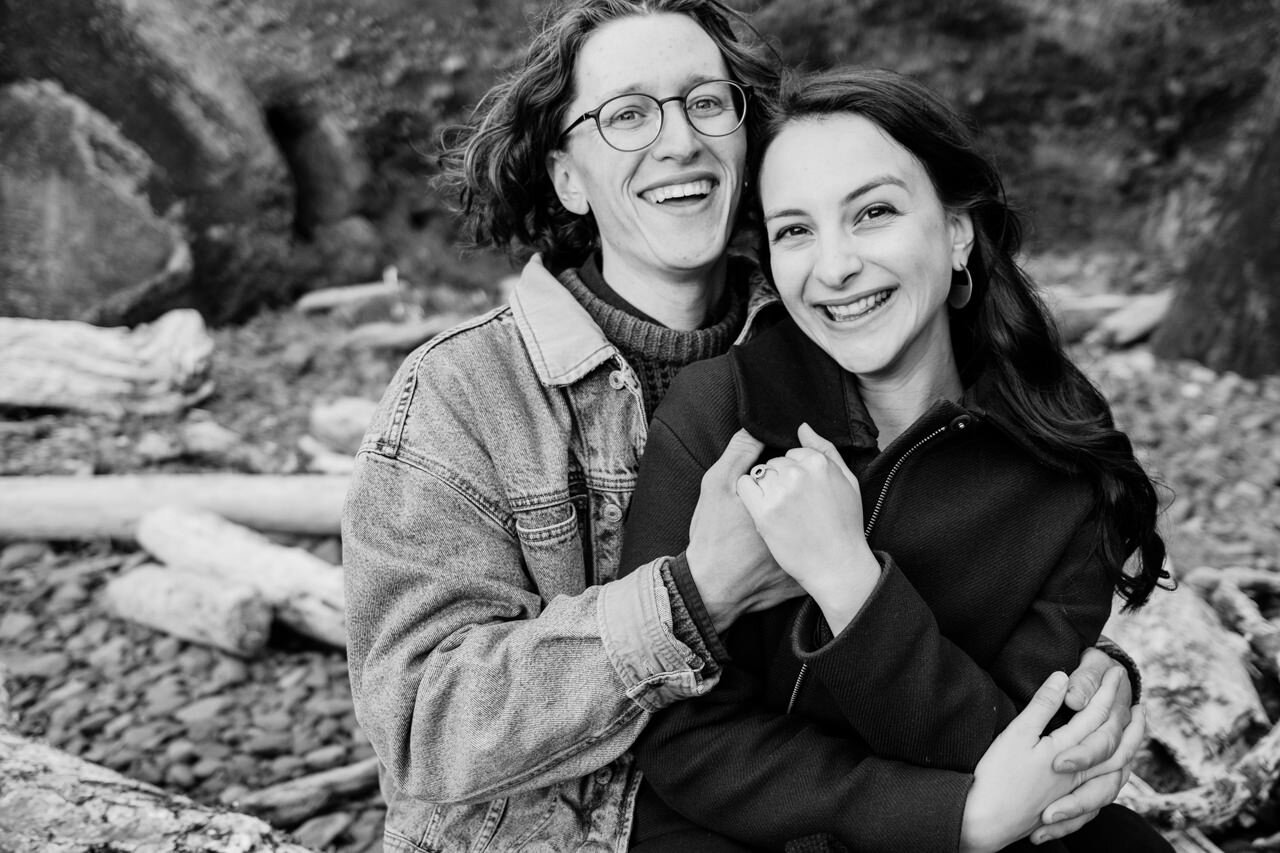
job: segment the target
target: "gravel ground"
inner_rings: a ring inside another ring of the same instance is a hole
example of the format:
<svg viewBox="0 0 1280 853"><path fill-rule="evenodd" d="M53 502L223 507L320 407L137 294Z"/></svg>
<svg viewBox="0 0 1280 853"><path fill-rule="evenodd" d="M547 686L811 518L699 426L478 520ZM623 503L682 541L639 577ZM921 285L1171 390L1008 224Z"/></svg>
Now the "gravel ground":
<svg viewBox="0 0 1280 853"><path fill-rule="evenodd" d="M23 732L75 754L206 803L234 804L242 793L371 755L353 715L344 655L283 635L274 638L268 655L248 662L112 618L98 596L106 580L144 559L133 548L112 542L71 543L10 543L0 551L0 661L10 668L13 705ZM1167 487L1164 525L1176 571L1202 566L1245 566L1280 571L1280 376L1254 382L1187 364L1159 363L1141 349L1113 353L1080 349L1076 356L1112 400L1118 423L1131 434L1140 456ZM217 332L217 393L200 414L240 433L245 449L229 463L247 470L303 471L306 460L295 451L313 401L347 393L376 399L400 356L338 353L326 348L339 326L285 312L265 315L243 327ZM152 454L181 425L178 419L112 420L19 412L0 424L0 471L6 474L202 470L228 466L227 461ZM382 811L375 794L338 804L294 830L300 841L318 850L379 851ZM333 562L341 561L337 539L292 540ZM1264 820L1250 829L1251 836L1268 836L1277 828Z"/></svg>

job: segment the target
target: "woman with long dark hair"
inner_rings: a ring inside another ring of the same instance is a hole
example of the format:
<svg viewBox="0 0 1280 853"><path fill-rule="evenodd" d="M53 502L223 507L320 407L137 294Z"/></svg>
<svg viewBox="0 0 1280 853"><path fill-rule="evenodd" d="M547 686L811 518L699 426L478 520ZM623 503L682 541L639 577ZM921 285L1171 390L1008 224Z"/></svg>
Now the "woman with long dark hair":
<svg viewBox="0 0 1280 853"><path fill-rule="evenodd" d="M766 444L761 463L737 482L737 493L774 558L806 591L807 598L738 620L725 636L728 664L717 690L665 710L642 732L636 752L648 786L640 794L634 849L666 849L693 826L714 830L756 850L798 843L856 850L995 850L1038 832L1047 807L1083 778L1055 770L1048 747L1035 759L1005 748L1021 734L1005 730L1051 673L1067 670L1097 640L1117 592L1130 608L1143 604L1164 574L1156 492L1100 393L1067 357L1034 287L1015 262L1022 232L995 171L958 115L927 88L891 71L847 70L810 77L784 90L757 148L760 252L789 317L726 355L686 369L656 413L624 540L624 567L681 551L704 473L742 428ZM1110 805L1067 850L1167 850L1160 836L1129 811Z"/></svg>

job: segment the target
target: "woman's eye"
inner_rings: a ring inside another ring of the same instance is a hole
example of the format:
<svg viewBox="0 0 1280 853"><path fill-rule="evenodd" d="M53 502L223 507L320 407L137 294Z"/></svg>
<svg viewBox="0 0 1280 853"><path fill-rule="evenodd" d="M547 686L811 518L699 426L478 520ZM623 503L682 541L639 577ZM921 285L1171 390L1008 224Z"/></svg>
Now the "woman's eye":
<svg viewBox="0 0 1280 853"><path fill-rule="evenodd" d="M863 218L869 220L881 219L891 215L897 212L890 205L884 204L874 204L867 208L863 214Z"/></svg>
<svg viewBox="0 0 1280 853"><path fill-rule="evenodd" d="M786 240L802 236L806 233L805 229L801 226L795 225L790 225L782 227L775 231L771 242L776 243Z"/></svg>

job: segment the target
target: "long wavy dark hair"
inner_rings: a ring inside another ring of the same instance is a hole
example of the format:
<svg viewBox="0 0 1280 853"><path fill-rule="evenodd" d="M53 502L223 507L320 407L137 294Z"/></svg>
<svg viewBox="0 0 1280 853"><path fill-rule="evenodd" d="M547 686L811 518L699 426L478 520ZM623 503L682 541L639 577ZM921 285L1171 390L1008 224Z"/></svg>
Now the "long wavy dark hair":
<svg viewBox="0 0 1280 853"><path fill-rule="evenodd" d="M717 0L577 0L547 8L538 24L523 66L494 86L476 105L469 123L448 133L436 186L457 203L465 238L474 246L494 246L518 261L537 251L551 270L578 265L599 243L593 216L572 214L561 205L545 165L549 154L557 148L568 105L574 99L574 69L581 47L594 31L607 22L630 16L665 13L687 15L700 25L723 54L731 78L753 90L745 119L749 156L764 116L757 105L774 97L780 81L779 62L742 15Z"/></svg>
<svg viewBox="0 0 1280 853"><path fill-rule="evenodd" d="M1129 437L1116 429L1106 399L1067 356L1056 328L1031 281L1014 261L1022 240L1022 224L1006 200L1001 179L993 163L977 147L973 131L945 101L924 85L898 73L878 69L845 68L787 80L771 109L756 145L751 174L757 174L761 158L783 129L794 122L838 114L856 114L871 120L917 158L927 171L944 206L971 214L976 239L968 263L974 286L971 301L961 310L949 309L953 348L965 388L982 375L999 405L1047 459L1096 483L1100 553L1128 609L1140 606L1167 573L1163 568L1165 545L1156 527L1159 504L1153 483L1135 457ZM1123 571L1128 556L1136 553L1138 565L1134 573ZM761 240L758 249L767 266L768 242Z"/></svg>

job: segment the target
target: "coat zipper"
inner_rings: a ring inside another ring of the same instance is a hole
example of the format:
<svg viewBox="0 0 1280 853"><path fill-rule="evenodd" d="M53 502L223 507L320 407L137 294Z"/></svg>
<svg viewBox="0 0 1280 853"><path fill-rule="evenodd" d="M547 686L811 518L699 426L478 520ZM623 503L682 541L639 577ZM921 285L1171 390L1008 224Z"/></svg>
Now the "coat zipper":
<svg viewBox="0 0 1280 853"><path fill-rule="evenodd" d="M864 538L869 539L885 501L890 486L899 470L907 458L923 446L949 429L949 425L937 428L922 438L913 445L898 458L887 475L872 512L868 519L864 528ZM797 677L788 704L786 713L790 714L797 700L803 680L807 672L808 662L803 662Z"/></svg>

